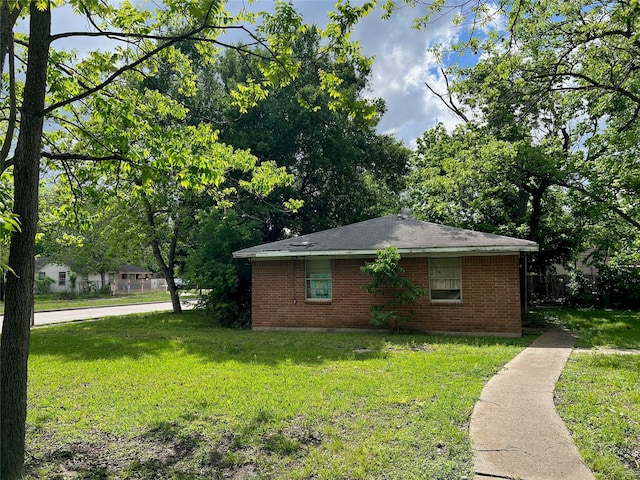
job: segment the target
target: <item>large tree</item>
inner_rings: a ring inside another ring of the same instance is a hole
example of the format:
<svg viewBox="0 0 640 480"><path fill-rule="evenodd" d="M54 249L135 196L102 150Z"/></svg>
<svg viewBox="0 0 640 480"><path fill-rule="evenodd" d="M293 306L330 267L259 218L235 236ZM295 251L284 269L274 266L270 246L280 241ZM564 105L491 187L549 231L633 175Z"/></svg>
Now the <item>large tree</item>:
<svg viewBox="0 0 640 480"><path fill-rule="evenodd" d="M435 85L427 85L467 126L466 136L482 134L476 139L486 152L498 140L511 149L487 159L474 158L467 164L502 165L506 167L476 186L487 194L498 179L506 179L518 192L528 210L528 226L520 233L540 241L547 253L557 251L558 244L576 250L593 244L601 235L588 233L602 229L629 230L613 224L614 216L640 234L640 169L637 162L637 141L640 125L640 69L637 63L640 47L635 34L640 19L638 2L623 0L592 1L588 0L502 1L438 2L408 0L404 2L388 2L389 6L403 4L420 5L422 9L417 20L418 27L429 28L431 21L450 15L457 27L457 44L434 46L447 88L439 91ZM460 194L456 201L477 204L479 199ZM464 181L449 169L451 182ZM439 134L446 144L452 141L434 131L428 143ZM463 56L463 66L455 65L459 53ZM460 141L463 132L459 130L451 135ZM478 182L481 170L470 172ZM493 201L488 198L482 208L489 208Z"/></svg>
<svg viewBox="0 0 640 480"><path fill-rule="evenodd" d="M410 150L391 136L376 133L375 127L384 110L383 101L366 98L370 68L370 62L347 62L337 54L319 55L324 47L318 27L309 27L293 45L292 53L301 63L297 78L282 88L274 88L266 98L245 111L233 102L233 92L237 84L262 75L256 59L265 53L258 47L253 53L229 51L217 62L208 64L200 61L198 52L186 43L180 48L196 64L198 94L185 100L190 109L186 119L192 123L206 121L220 129L221 140L238 148L247 148L263 162L273 161L292 176L293 182L279 186L268 196L259 196L235 189L234 206L199 215L203 221L199 228L192 229L193 235L188 246L192 258L186 260L186 277L209 290L203 303L221 323L247 324L250 293L247 265L232 259L231 251L257 243L276 240L286 235L302 234L358 221L398 210ZM149 87L179 95L167 69L163 68L156 77L148 81ZM281 206L291 198L303 202L297 212ZM322 85L330 78L339 78L334 92L329 94ZM227 179L227 185L232 188L244 177L232 174ZM354 114L353 104L363 106ZM342 98L343 105L335 104L335 98ZM223 232L233 232L233 239Z"/></svg>
<svg viewBox="0 0 640 480"><path fill-rule="evenodd" d="M262 220L264 227L264 241L276 240L286 234L303 234L363 220L392 210L396 212L410 151L394 137L377 133L376 126L385 108L382 100L366 97L371 66L369 62L347 62L337 54L320 55L322 40L320 31L312 26L293 45L292 54L301 61L298 77L285 87L273 90L269 96L245 113L224 99L238 82L243 83L260 69L256 62L241 52L229 51L219 64L201 73L210 101L202 101L191 112L202 118L209 118L219 126L222 140L238 148L247 148L262 161L272 160L293 175L293 184L277 189L262 202L251 201L237 204L243 213ZM303 206L293 214L274 207L291 198L302 200ZM333 93L327 92L324 84L330 78L340 78ZM355 115L350 105L360 104L362 114ZM342 106L334 104L336 95L345 102Z"/></svg>
<svg viewBox="0 0 640 480"><path fill-rule="evenodd" d="M419 18L418 24L425 27L441 15L455 10L455 21L461 30L458 43L451 46L451 50L478 58L476 66L469 68L443 67L450 87L448 92L436 92L458 113L462 111L454 99L469 94L479 96L475 106L481 109L488 119L499 120L491 112L504 116L501 124L515 129L523 119L529 119L526 125L534 137L542 131L547 142L554 137L566 158L555 158L566 168L562 175L550 180L580 195L585 201L598 203L635 228L640 229L639 183L640 171L637 162L637 142L640 126L640 68L637 61L640 51L636 33L640 19L640 3L634 0L546 0L542 1L522 0L491 2L483 0L456 3L409 0L401 3L426 5L426 15ZM453 61L445 48L436 48L443 62ZM496 101L505 108L495 109ZM465 118L472 119L468 110Z"/></svg>
<svg viewBox="0 0 640 480"><path fill-rule="evenodd" d="M297 62L290 55L290 44L301 31L301 21L290 5L278 2L275 13L254 16L243 11L235 16L224 10L225 2L214 0L195 2L184 0L169 0L150 9L125 2L120 5L98 0L71 0L66 4L91 26L90 31L60 31L52 34L51 9L62 4L61 0L3 0L0 4L0 64L2 74L0 88L2 144L0 148L0 173L12 170L14 182L12 212L2 212L4 218L18 218L21 229L12 233L8 264L12 274L8 276L6 301L0 352L0 478L11 480L19 478L23 472L30 314L33 308L33 290L35 238L37 232L39 175L43 156L56 161L71 161L91 157L76 151L71 153L48 148L48 144L56 144L56 132L85 119L74 116L75 108L106 87L126 72L147 73L159 52L177 52L173 47L177 42L189 39L199 43L202 50L212 54L215 48L229 46L218 37L225 30L242 31L251 43L261 43L268 47L262 70L265 76L262 82L249 82L239 86L236 99L250 106L272 86L287 83L297 75ZM348 5L341 5L326 28L327 48L339 48L346 58L355 52L348 47L350 26L370 10L370 6L352 8ZM74 53L53 50L53 46L64 40L80 40L89 37L101 37L114 42L105 50L94 50L80 58ZM103 162L115 161L124 168L137 169L137 165L122 158L118 151L94 160ZM259 18L261 30L251 30L246 26ZM177 58L176 66L189 66ZM109 98L115 109L118 98ZM46 133L44 129L45 118L49 122ZM19 71L22 64L25 68L23 77Z"/></svg>
<svg viewBox="0 0 640 480"><path fill-rule="evenodd" d="M144 75L137 72L128 72L85 101L85 106L75 108L76 125L60 138L57 148L70 154L87 155L92 158L117 157L117 162L76 161L67 168L74 191L107 207L113 199L119 199L119 207L127 212L126 217L148 241L158 268L167 282L175 314L182 311L175 278L179 250L184 236L190 229L201 202L197 195L207 195L216 203L227 202L239 187L257 195L265 195L277 185L287 183L290 176L270 162L256 163L256 158L245 150L236 150L218 141L216 133L207 122L191 126L183 122L187 111L177 100L168 98L157 90L144 88ZM225 179L231 172L241 172L245 177L236 187L224 186ZM117 106L112 105L109 98L119 98Z"/></svg>
<svg viewBox="0 0 640 480"><path fill-rule="evenodd" d="M542 269L551 263L568 261L581 240L581 216L570 210L566 192L558 186L551 173L557 174L551 151L539 145L532 145L530 138L504 140L492 134L484 127L473 124L462 124L449 133L441 124L420 137L414 155L412 172L408 181L408 191L415 215L420 218L456 226L530 239L538 242L541 246L540 253L536 255L536 267Z"/></svg>

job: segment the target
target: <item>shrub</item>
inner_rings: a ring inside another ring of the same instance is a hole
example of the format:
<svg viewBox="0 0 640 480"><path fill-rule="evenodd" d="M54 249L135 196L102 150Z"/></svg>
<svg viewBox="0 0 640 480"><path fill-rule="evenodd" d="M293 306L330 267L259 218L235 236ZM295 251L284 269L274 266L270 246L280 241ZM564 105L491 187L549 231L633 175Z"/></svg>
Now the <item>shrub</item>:
<svg viewBox="0 0 640 480"><path fill-rule="evenodd" d="M604 302L607 306L611 306L617 308L623 308L636 309L640 308L640 269L636 266L628 266L616 265L612 266L604 265L600 267L600 288L604 295Z"/></svg>
<svg viewBox="0 0 640 480"><path fill-rule="evenodd" d="M201 308L205 310L215 325L223 327L240 328L248 328L250 324L250 298L242 295L233 298L228 292L214 289L202 296L197 305L197 308Z"/></svg>
<svg viewBox="0 0 640 480"><path fill-rule="evenodd" d="M43 278L45 279L40 279L36 278L34 284L34 293L37 295L46 295L50 293L50 287L56 281L48 277Z"/></svg>
<svg viewBox="0 0 640 480"><path fill-rule="evenodd" d="M407 277L403 276L404 271L399 264L401 257L397 250L391 246L383 250L378 250L376 260L361 267L362 271L372 277L372 282L362 287L375 297L380 296L385 298L385 303L370 305L371 319L371 325L383 325L394 324L397 331L399 320L408 321L413 317L413 310L409 310L408 315L402 315L397 308L414 305L415 301L426 293L426 289L414 285Z"/></svg>

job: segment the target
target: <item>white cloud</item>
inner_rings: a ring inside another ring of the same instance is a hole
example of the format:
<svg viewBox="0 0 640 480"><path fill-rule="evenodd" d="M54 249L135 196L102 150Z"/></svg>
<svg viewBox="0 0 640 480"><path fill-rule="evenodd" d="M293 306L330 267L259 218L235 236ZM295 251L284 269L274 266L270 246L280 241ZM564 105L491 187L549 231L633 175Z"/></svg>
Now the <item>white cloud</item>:
<svg viewBox="0 0 640 480"><path fill-rule="evenodd" d="M378 12L363 20L355 29L355 38L361 40L365 54L375 56L371 80L371 97L383 98L387 106L387 112L379 126L379 130L384 133L393 133L409 146L415 145L415 139L439 122L443 122L447 128L453 128L460 120L424 85L427 83L438 92L446 92L445 81L439 70L435 55L429 51L430 47L436 44L450 45L456 38L456 30L450 24L450 15L431 25L429 31L418 31L412 28L414 18L422 13L417 9L403 8L396 12L389 21L381 20Z"/></svg>

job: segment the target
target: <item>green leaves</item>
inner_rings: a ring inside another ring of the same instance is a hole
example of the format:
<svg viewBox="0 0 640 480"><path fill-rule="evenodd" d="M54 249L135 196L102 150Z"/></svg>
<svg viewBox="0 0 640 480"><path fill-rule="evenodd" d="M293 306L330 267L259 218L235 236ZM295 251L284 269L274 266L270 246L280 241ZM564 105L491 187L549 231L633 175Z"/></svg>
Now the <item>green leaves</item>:
<svg viewBox="0 0 640 480"><path fill-rule="evenodd" d="M399 264L401 259L396 248L388 247L377 252L377 259L373 262L367 262L360 270L372 277L372 283L363 286L364 290L376 297L380 296L384 297L384 303L370 306L372 325L387 325L393 322L397 330L399 320L408 321L412 315L411 311L407 316L406 311L400 312L398 308L412 305L422 296L426 295L426 289L414 285L409 278L403 276L404 270Z"/></svg>
<svg viewBox="0 0 640 480"><path fill-rule="evenodd" d="M637 29L640 17L637 3L614 0L596 3L585 0L520 0L495 4L481 0L466 3L457 12L458 44L435 46L441 61L449 59L450 49L460 54L481 53L476 64L465 68L447 67L448 91L440 97L468 124L450 133L434 129L418 141L415 172L410 179L410 191L416 202L414 209L423 218L536 239L541 245L540 266L549 261L563 261L575 254L571 251L593 247L602 240L599 223L606 225L605 230L626 230L614 224L612 213L635 229L640 235L640 169L637 163L637 139L640 134L640 77L636 59L640 57ZM425 29L438 13L448 12L444 3L428 2L425 15L417 23ZM608 252L608 241L598 246Z"/></svg>

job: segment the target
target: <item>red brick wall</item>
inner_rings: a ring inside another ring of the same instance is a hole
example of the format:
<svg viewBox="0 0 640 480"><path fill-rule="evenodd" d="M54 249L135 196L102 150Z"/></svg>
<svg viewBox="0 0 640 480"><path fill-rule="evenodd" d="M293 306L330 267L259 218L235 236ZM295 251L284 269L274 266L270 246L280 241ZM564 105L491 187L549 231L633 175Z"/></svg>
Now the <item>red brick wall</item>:
<svg viewBox="0 0 640 480"><path fill-rule="evenodd" d="M366 260L358 259L333 259L332 264L332 300L327 302L305 300L305 269L304 260L256 260L252 262L252 328L311 328L334 329L338 328L371 329L369 306L372 302L384 300L374 298L362 289L362 285L370 282L370 277L359 270ZM400 327L437 332L457 332L471 334L494 334L521 335L520 297L519 290L519 255L479 256L462 257L462 300L458 302L442 302L430 301L428 293L413 306L414 319ZM428 258L402 258L401 263L407 276L417 285L429 288Z"/></svg>

